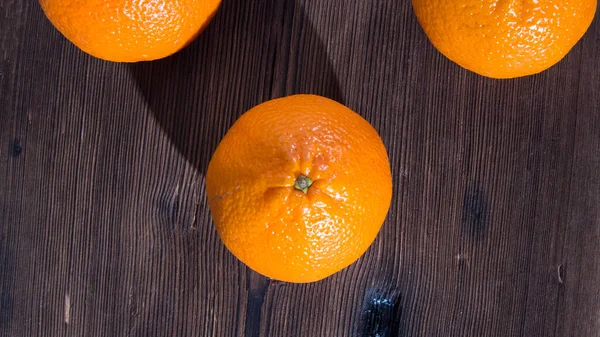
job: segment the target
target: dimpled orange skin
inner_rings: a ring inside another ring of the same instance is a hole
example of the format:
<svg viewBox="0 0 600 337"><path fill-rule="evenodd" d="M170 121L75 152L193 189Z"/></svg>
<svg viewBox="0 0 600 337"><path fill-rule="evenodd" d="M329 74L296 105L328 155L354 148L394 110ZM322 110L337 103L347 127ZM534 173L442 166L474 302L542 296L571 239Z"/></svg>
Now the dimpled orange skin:
<svg viewBox="0 0 600 337"><path fill-rule="evenodd" d="M52 24L69 40L85 52L101 59L118 62L132 62L153 60L163 58L177 52L195 39L208 23L220 5L220 0L101 0L40 0L41 7Z"/></svg>
<svg viewBox="0 0 600 337"><path fill-rule="evenodd" d="M329 276L354 262L366 251L377 235L389 209L392 195L392 182L387 152L377 132L367 121L346 107L329 99L312 95L297 95L266 102L248 111L232 127L219 145L210 162L206 178L208 200L217 231L227 248L238 258L254 270L268 277L286 282L303 283L317 281ZM305 193L293 186L300 175L304 175L315 181Z"/></svg>
<svg viewBox="0 0 600 337"><path fill-rule="evenodd" d="M433 45L444 55L461 66L484 76L495 78L511 78L529 75L543 71L560 61L586 32L595 15L597 0L416 0L412 0L413 7L420 23Z"/></svg>

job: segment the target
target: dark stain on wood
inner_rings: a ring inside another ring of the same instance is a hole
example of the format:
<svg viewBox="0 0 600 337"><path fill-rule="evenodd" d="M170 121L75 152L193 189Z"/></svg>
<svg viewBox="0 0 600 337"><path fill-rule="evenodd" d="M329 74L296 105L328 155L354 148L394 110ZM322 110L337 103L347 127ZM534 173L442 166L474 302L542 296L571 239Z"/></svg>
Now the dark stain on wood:
<svg viewBox="0 0 600 337"><path fill-rule="evenodd" d="M488 230L490 216L489 203L483 186L478 183L473 183L468 185L464 195L462 207L462 226L461 235L465 234L474 238L482 238Z"/></svg>
<svg viewBox="0 0 600 337"><path fill-rule="evenodd" d="M21 144L20 139L16 138L10 142L9 149L9 156L13 158L16 158L20 156L23 150L23 146Z"/></svg>
<svg viewBox="0 0 600 337"><path fill-rule="evenodd" d="M400 297L399 293L387 291L383 292L376 289L369 289L366 293L363 308L361 336L366 337L399 337L399 325L401 312L400 303Z"/></svg>
<svg viewBox="0 0 600 337"><path fill-rule="evenodd" d="M248 290L248 296L246 312L245 327L245 337L257 337L260 335L261 319L261 315L266 294L271 281L267 278L248 269L250 275L247 286Z"/></svg>

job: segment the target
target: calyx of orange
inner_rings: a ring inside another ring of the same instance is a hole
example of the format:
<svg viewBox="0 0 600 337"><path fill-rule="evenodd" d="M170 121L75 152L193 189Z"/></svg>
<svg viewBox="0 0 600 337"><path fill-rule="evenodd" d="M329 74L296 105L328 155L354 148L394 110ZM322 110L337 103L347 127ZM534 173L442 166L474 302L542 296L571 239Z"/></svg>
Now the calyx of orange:
<svg viewBox="0 0 600 337"><path fill-rule="evenodd" d="M302 174L300 174L297 178L294 185L294 188L304 193L305 194L307 194L308 190L312 185L314 181L310 178Z"/></svg>

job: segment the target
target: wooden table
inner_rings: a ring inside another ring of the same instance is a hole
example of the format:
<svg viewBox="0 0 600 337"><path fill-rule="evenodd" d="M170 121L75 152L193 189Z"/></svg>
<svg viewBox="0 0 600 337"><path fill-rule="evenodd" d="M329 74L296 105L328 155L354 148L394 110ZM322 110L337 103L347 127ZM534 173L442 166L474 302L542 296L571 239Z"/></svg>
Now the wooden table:
<svg viewBox="0 0 600 337"><path fill-rule="evenodd" d="M477 336L575 336L600 336L600 25L597 18L581 42L559 64L538 75L512 80L491 80L462 69L436 51L419 27L409 1L226 0L205 33L186 50L161 61L135 64L114 64L89 57L64 39L45 18L36 1L0 0L0 336ZM228 252L213 228L205 194L205 174L211 154L229 127L244 111L266 100L294 93L314 93L337 99L367 118L380 133L389 151L394 179L394 197L388 218L376 242L357 263L322 282L302 285L273 282L251 271Z"/></svg>

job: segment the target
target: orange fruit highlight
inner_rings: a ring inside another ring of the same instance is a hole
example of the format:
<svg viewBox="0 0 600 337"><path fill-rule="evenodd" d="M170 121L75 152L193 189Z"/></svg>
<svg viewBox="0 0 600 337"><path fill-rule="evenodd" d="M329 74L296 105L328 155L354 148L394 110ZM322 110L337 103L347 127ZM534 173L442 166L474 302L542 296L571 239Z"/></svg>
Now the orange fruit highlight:
<svg viewBox="0 0 600 337"><path fill-rule="evenodd" d="M226 247L238 258L254 270L268 277L283 281L300 283L317 281L333 274L357 260L374 241L387 214L392 196L392 179L386 150L376 130L363 118L337 102L316 95L295 95L266 102L248 111L231 128L218 147L209 164L206 180L208 201L217 230Z"/></svg>
<svg viewBox="0 0 600 337"><path fill-rule="evenodd" d="M39 0L41 7L52 24L69 40L82 50L96 57L106 60L118 62L133 62L160 59L175 53L195 39L208 23L220 5L221 0L184 0L176 1L154 0L84 0Z"/></svg>
<svg viewBox="0 0 600 337"><path fill-rule="evenodd" d="M463 67L484 76L495 78L511 78L529 75L543 71L560 61L582 37L590 25L595 15L597 0L460 0L412 0L413 7L419 22L432 43L442 54Z"/></svg>

